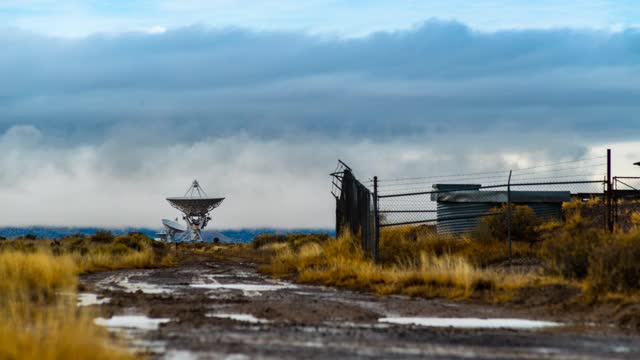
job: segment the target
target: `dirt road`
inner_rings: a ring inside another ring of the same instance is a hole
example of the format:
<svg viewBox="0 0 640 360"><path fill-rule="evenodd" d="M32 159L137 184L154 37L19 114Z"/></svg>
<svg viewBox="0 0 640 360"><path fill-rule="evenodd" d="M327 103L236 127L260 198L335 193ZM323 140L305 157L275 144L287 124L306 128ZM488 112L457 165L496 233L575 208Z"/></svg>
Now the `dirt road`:
<svg viewBox="0 0 640 360"><path fill-rule="evenodd" d="M413 299L397 296L381 298L365 294L314 286L297 285L268 278L257 273L255 265L238 261L215 262L203 260L168 269L114 271L89 275L81 278L85 291L99 295L97 299L89 293L81 296L84 305L100 306L105 318L95 320L100 324L125 333L131 340L132 347L159 359L238 359L253 358L276 359L400 358L467 359L640 359L640 338L635 335L625 335L614 329L575 323L553 324L563 319L538 319L546 322L491 320L508 318L527 319L527 310L436 300ZM473 326L469 328L423 326L435 322L439 326ZM480 318L464 320L447 318Z"/></svg>

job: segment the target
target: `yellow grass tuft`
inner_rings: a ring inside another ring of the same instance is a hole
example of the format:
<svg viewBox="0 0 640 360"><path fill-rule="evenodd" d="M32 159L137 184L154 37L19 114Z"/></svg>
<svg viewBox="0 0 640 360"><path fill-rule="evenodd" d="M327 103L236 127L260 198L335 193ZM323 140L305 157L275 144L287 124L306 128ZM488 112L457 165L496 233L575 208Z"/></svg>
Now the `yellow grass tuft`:
<svg viewBox="0 0 640 360"><path fill-rule="evenodd" d="M76 306L77 267L70 256L54 256L47 252L25 253L12 251L0 253L0 340L0 359L119 359L131 359L135 357L130 353L110 343L108 334L93 324L91 314Z"/></svg>
<svg viewBox="0 0 640 360"><path fill-rule="evenodd" d="M54 297L55 293L64 290L75 289L77 284L76 265L70 256L54 257L44 252L33 253L11 252L0 253L0 298L3 303L10 300L41 301Z"/></svg>

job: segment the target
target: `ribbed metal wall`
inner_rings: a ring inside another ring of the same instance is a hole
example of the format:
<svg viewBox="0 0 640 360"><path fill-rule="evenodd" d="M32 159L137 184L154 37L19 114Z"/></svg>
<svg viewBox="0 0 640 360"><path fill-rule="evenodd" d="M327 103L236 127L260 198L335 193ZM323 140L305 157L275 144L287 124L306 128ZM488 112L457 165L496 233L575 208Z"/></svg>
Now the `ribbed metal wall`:
<svg viewBox="0 0 640 360"><path fill-rule="evenodd" d="M562 203L524 203L519 205L526 205L532 208L537 215L537 216L546 221L551 220L562 220Z"/></svg>
<svg viewBox="0 0 640 360"><path fill-rule="evenodd" d="M437 229L438 233L447 234L463 234L472 230L475 228L481 219L479 216L489 213L497 205L490 203L483 203L463 202L459 203L453 202L438 202L437 207L437 215L438 219L456 218L468 216L471 218L443 220L437 220Z"/></svg>
<svg viewBox="0 0 640 360"><path fill-rule="evenodd" d="M482 215L489 213L497 207L501 206L501 203L473 202L438 202L437 207L437 215L438 219L445 219L437 221L437 230L439 233L461 235L472 231L482 219ZM516 205L526 205L532 208L537 215L544 220L561 219L562 215L562 203L520 203Z"/></svg>

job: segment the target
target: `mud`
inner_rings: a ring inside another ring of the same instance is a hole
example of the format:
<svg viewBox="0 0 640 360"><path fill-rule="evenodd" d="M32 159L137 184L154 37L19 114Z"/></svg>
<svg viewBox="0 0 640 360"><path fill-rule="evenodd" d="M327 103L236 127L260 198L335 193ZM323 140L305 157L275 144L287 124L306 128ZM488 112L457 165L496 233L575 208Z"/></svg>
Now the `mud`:
<svg viewBox="0 0 640 360"><path fill-rule="evenodd" d="M82 278L82 287L111 301L93 305L106 321L115 316L145 316L152 319L171 319L165 323L158 323L158 328L125 332L134 350L148 353L152 359L242 359L246 358L289 359L381 358L390 359L420 358L447 359L603 359L640 359L640 337L635 333L626 333L609 324L595 324L574 314L565 318L557 312L545 314L531 306L523 295L521 306L492 306L471 301L461 302L407 298L402 296L377 297L372 295L316 286L297 285L271 279L257 273L255 264L238 261L214 261L204 259L168 269L128 270L92 274ZM522 330L499 328L459 328L381 323L378 319L391 317L416 317L542 320L563 323L556 327ZM573 296L571 290L557 289L558 296ZM230 314L234 316L211 316L214 314Z"/></svg>

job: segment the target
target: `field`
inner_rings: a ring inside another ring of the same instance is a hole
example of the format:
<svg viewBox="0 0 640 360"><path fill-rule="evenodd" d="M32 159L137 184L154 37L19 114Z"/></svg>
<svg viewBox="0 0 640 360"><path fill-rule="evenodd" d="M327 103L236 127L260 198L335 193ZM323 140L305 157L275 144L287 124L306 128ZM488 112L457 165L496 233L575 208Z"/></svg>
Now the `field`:
<svg viewBox="0 0 640 360"><path fill-rule="evenodd" d="M626 228L610 234L595 223L588 211L596 202L565 205L566 222L545 222L532 218L527 209L517 209L514 221L517 227L511 263L504 240L497 237L503 226L499 217L482 223L473 233L460 237L443 236L428 226L408 226L382 232L378 262L364 255L355 236L330 237L326 234L261 235L248 244L184 244L168 246L136 233L117 237L105 231L89 237L76 236L58 240L25 238L0 241L0 312L2 316L0 358L49 359L72 358L112 359L245 356L252 358L334 358L339 357L422 358L438 354L443 358L483 357L488 358L637 358L640 351L640 272L636 260L640 255L640 229L634 215ZM501 325L489 329L424 326L420 323L434 318L446 321L494 321ZM540 323L541 328L509 328L508 321ZM77 307L77 294L94 296L89 306ZM95 318L101 318L108 329L94 325ZM408 323L387 323L385 319L399 319Z"/></svg>

